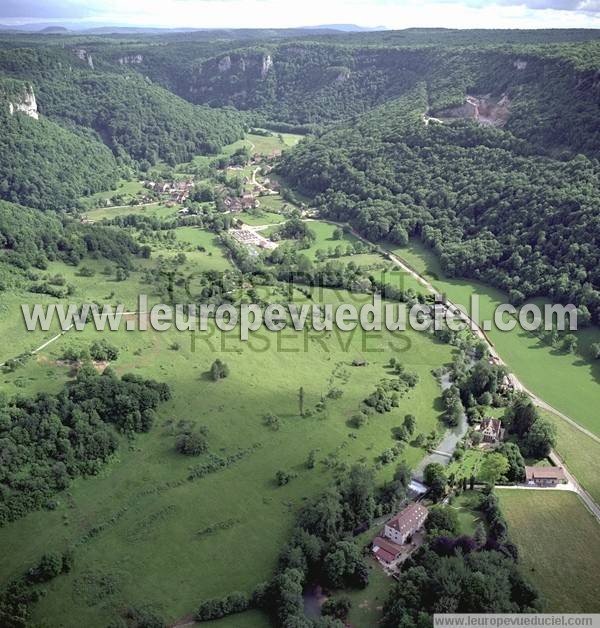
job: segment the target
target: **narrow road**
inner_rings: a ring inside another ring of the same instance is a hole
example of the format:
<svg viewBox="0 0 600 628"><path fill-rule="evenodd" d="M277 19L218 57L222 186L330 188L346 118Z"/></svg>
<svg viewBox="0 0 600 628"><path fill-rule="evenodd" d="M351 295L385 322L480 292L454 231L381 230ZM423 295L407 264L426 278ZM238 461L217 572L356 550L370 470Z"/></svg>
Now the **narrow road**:
<svg viewBox="0 0 600 628"><path fill-rule="evenodd" d="M554 464L563 467L568 483L572 486L572 490L578 494L587 508L596 518L600 523L600 507L571 473L556 451L552 450L549 457ZM580 425L572 419L543 400L526 388L512 372L510 377L515 388L527 394L535 405L555 414L595 441L600 443L600 438ZM497 351L493 343L481 327L467 314L458 308L456 304L447 299L447 305L450 310L457 313L469 323L470 327L477 336L485 342L491 355L497 360L499 364L506 365ZM433 285L394 253L386 252L389 258L422 285L434 294L439 294Z"/></svg>
<svg viewBox="0 0 600 628"><path fill-rule="evenodd" d="M510 378L515 388L523 392L529 396L535 405L556 415L595 441L600 443L600 437L583 427L573 419L551 405L542 399L530 390L518 379L514 373L511 373ZM502 358L497 351L494 344L482 328L466 313L459 309L457 305L447 298L446 300L448 307L455 313L460 313L460 316L466 321L477 336L487 344L490 354L502 365L507 366ZM390 252L385 252L389 258L422 285L432 293L439 294L432 283L422 276L397 255Z"/></svg>
<svg viewBox="0 0 600 628"><path fill-rule="evenodd" d="M596 442L600 443L600 437L580 425L573 419L546 402L523 385L514 373L510 373L510 378L515 388L527 394L535 405L556 415ZM585 505L600 523L600 507L567 468L565 464L556 451L552 450L550 454L550 458L554 464L563 468L568 481L573 485L573 489L580 497ZM450 300L446 299L447 307L454 313L461 316L479 338L485 342L491 355L502 365L507 366L499 354L491 340L482 328L466 313ZM432 283L413 268L407 262L397 255L380 247L377 247L380 253L389 259L418 282L432 294L440 294ZM371 245L374 244L358 233L347 224L326 220L332 224L349 227L353 235L362 241Z"/></svg>

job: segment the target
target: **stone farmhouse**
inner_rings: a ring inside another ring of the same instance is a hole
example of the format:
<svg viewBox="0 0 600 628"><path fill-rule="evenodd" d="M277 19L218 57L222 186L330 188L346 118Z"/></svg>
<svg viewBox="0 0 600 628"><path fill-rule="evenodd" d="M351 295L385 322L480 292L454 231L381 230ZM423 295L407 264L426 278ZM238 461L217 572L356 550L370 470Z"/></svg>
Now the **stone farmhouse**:
<svg viewBox="0 0 600 628"><path fill-rule="evenodd" d="M504 433L500 419L490 418L486 418L478 425L477 429L482 435L482 442L486 444L493 445L497 444L503 439Z"/></svg>

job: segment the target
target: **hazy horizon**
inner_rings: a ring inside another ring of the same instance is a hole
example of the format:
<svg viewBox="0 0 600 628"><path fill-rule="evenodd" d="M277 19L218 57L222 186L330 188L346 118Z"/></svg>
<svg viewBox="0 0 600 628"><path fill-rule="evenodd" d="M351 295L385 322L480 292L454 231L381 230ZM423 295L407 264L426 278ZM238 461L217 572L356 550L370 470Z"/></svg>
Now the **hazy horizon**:
<svg viewBox="0 0 600 628"><path fill-rule="evenodd" d="M510 28L519 29L542 28L600 28L600 0L497 0L493 3L482 0L436 0L421 2L414 0L333 0L327 3L307 0L300 6L271 0L95 0L88 1L74 0L5 0L0 7L0 23L9 26L40 24L64 25L70 28L87 28L96 26L156 28L296 28L327 25L356 25L368 28L402 29L414 27L433 28Z"/></svg>

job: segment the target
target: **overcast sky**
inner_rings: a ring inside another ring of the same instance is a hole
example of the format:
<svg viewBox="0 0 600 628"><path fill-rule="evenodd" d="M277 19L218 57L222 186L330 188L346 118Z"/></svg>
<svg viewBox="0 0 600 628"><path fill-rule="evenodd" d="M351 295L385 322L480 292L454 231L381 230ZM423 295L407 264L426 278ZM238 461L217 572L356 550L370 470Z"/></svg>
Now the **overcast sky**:
<svg viewBox="0 0 600 628"><path fill-rule="evenodd" d="M291 27L335 23L350 23L365 26L384 26L388 28L402 28L418 26L468 28L600 27L600 0L431 0L153 0L0 0L0 23L13 24L32 22L89 22L130 25L174 27Z"/></svg>

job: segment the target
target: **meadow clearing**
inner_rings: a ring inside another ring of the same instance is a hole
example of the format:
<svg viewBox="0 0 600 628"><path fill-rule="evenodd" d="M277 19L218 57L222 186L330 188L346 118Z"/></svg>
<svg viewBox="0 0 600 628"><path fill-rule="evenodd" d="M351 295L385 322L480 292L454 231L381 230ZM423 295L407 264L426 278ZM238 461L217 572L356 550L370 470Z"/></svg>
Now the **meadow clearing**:
<svg viewBox="0 0 600 628"><path fill-rule="evenodd" d="M545 612L579 613L596 611L598 599L597 583L591 575L596 574L600 563L600 535L597 521L585 507L576 494L564 491L496 489L500 499L501 508L509 524L510 536L519 549L520 561L525 574L538 586L545 599Z"/></svg>

